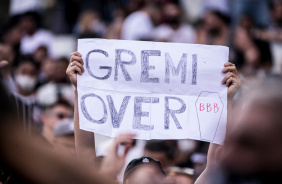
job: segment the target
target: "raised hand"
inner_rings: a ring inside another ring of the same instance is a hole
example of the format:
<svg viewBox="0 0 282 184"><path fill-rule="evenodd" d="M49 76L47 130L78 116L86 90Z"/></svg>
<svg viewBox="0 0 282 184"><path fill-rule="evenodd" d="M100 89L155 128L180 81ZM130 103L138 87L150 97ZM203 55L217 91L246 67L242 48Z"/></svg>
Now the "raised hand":
<svg viewBox="0 0 282 184"><path fill-rule="evenodd" d="M235 64L228 62L224 64L224 69L221 71L224 73L228 73L224 78L222 81L222 84L225 84L228 88L227 97L228 95L228 100L233 100L233 99L235 95L239 89L241 85L241 81L237 70Z"/></svg>
<svg viewBox="0 0 282 184"><path fill-rule="evenodd" d="M133 145L135 134L120 134L119 136L115 138L114 142L112 144L108 149L108 150L107 154L103 160L101 167L101 173L106 174L114 178L121 170L125 163L125 160L127 155L129 151L133 146ZM118 152L118 146L120 145L124 146L124 151L122 155L119 155Z"/></svg>
<svg viewBox="0 0 282 184"><path fill-rule="evenodd" d="M79 52L75 52L71 54L71 56L68 68L67 67L66 73L70 80L72 84L76 87L77 87L77 72L80 76L85 71L83 65L84 63Z"/></svg>

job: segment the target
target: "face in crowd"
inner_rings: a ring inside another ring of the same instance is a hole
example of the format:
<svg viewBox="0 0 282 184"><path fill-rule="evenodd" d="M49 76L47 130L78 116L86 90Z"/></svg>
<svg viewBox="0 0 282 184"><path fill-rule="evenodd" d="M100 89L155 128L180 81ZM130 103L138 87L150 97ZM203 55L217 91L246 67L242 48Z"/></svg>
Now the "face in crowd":
<svg viewBox="0 0 282 184"><path fill-rule="evenodd" d="M234 112L233 119L232 131L226 139L223 152L223 166L229 171L233 173L252 175L263 173L273 173L282 171L282 133L281 135L282 127L282 103L281 82L274 82L268 81L268 83L250 93L243 101L243 107L242 105Z"/></svg>
<svg viewBox="0 0 282 184"><path fill-rule="evenodd" d="M53 145L53 147L61 150L66 152L75 154L74 134L73 133L73 113L72 108L67 102L62 100L58 102L54 105L45 110L46 111L42 114L41 118L43 125L43 131L42 133L45 138ZM68 129L67 131L64 129Z"/></svg>
<svg viewBox="0 0 282 184"><path fill-rule="evenodd" d="M18 88L18 92L23 95L27 95L31 94L34 90L36 86L38 79L37 70L36 66L32 61L26 60L24 61L22 61L17 68L15 74L15 80Z"/></svg>

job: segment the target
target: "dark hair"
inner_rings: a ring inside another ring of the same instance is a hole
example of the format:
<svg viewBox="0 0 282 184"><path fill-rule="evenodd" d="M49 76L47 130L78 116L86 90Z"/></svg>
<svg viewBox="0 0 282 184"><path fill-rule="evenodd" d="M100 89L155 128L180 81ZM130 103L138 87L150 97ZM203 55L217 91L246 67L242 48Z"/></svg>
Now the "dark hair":
<svg viewBox="0 0 282 184"><path fill-rule="evenodd" d="M171 146L167 144L167 142L163 140L148 140L146 144L144 149L152 152L165 152L166 156L169 160L173 160L175 156L175 151L174 147Z"/></svg>
<svg viewBox="0 0 282 184"><path fill-rule="evenodd" d="M46 106L44 106L44 111L48 110L60 105L61 106L62 106L72 109L73 108L71 104L66 100L62 98L59 98L56 102L50 105Z"/></svg>
<svg viewBox="0 0 282 184"><path fill-rule="evenodd" d="M222 12L217 10L211 10L210 12L216 16L221 20L227 25L229 25L231 22L231 20L230 16L225 13Z"/></svg>
<svg viewBox="0 0 282 184"><path fill-rule="evenodd" d="M9 32L18 25L19 21L19 16L13 16L15 17L11 17L8 22L5 23L3 27L2 29L1 27L0 33L1 37L2 37Z"/></svg>
<svg viewBox="0 0 282 184"><path fill-rule="evenodd" d="M38 28L42 25L40 23L41 21L41 17L39 13L35 11L28 11L21 15L21 18L31 18L34 22L35 23L37 28Z"/></svg>
<svg viewBox="0 0 282 184"><path fill-rule="evenodd" d="M157 169L158 169L161 174L162 174L165 178L166 174L162 167L161 163L157 160L150 157L144 156L143 157L137 158L132 160L127 166L125 170L124 175L123 181L125 182L126 179L137 169L142 166L147 165L153 166Z"/></svg>
<svg viewBox="0 0 282 184"><path fill-rule="evenodd" d="M57 59L56 62L58 63L62 63L69 64L69 60L65 57L61 57Z"/></svg>
<svg viewBox="0 0 282 184"><path fill-rule="evenodd" d="M36 69L38 71L40 67L40 64L34 61L34 59L32 55L22 55L19 57L19 61L16 67L18 67L25 63L29 63L33 65Z"/></svg>

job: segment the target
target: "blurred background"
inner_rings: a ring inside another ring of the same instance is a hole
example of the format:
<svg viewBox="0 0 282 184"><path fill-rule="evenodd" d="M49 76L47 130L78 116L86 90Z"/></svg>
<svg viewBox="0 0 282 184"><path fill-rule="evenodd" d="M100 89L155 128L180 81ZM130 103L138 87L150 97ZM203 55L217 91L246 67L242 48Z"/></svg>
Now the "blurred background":
<svg viewBox="0 0 282 184"><path fill-rule="evenodd" d="M72 123L74 96L73 89L65 73L71 53L76 51L77 38L98 38L190 43L228 46L230 50L229 60L237 65L242 81L242 88L238 95L244 92L244 88L249 88L251 83L256 83L263 79L270 77L281 77L282 73L282 0L276 0L94 0L0 0L0 61L5 60L9 63L1 73L1 77L18 103L18 111L24 115L24 125L27 130L40 132L54 147L61 147L73 154L74 150L73 128ZM145 154L160 160L165 169L175 166L193 169L192 176L197 177L205 167L208 144L203 142L188 140L178 141L137 141L135 147L128 156L128 161ZM103 156L107 147L112 140L96 134L97 156Z"/></svg>

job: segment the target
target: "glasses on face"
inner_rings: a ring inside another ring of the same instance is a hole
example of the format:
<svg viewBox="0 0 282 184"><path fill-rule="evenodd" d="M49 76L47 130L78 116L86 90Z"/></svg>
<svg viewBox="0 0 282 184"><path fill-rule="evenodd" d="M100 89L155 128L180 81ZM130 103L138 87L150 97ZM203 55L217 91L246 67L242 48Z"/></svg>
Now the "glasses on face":
<svg viewBox="0 0 282 184"><path fill-rule="evenodd" d="M68 118L73 118L73 116L69 114L61 113L54 113L53 115L58 119L60 120Z"/></svg>

